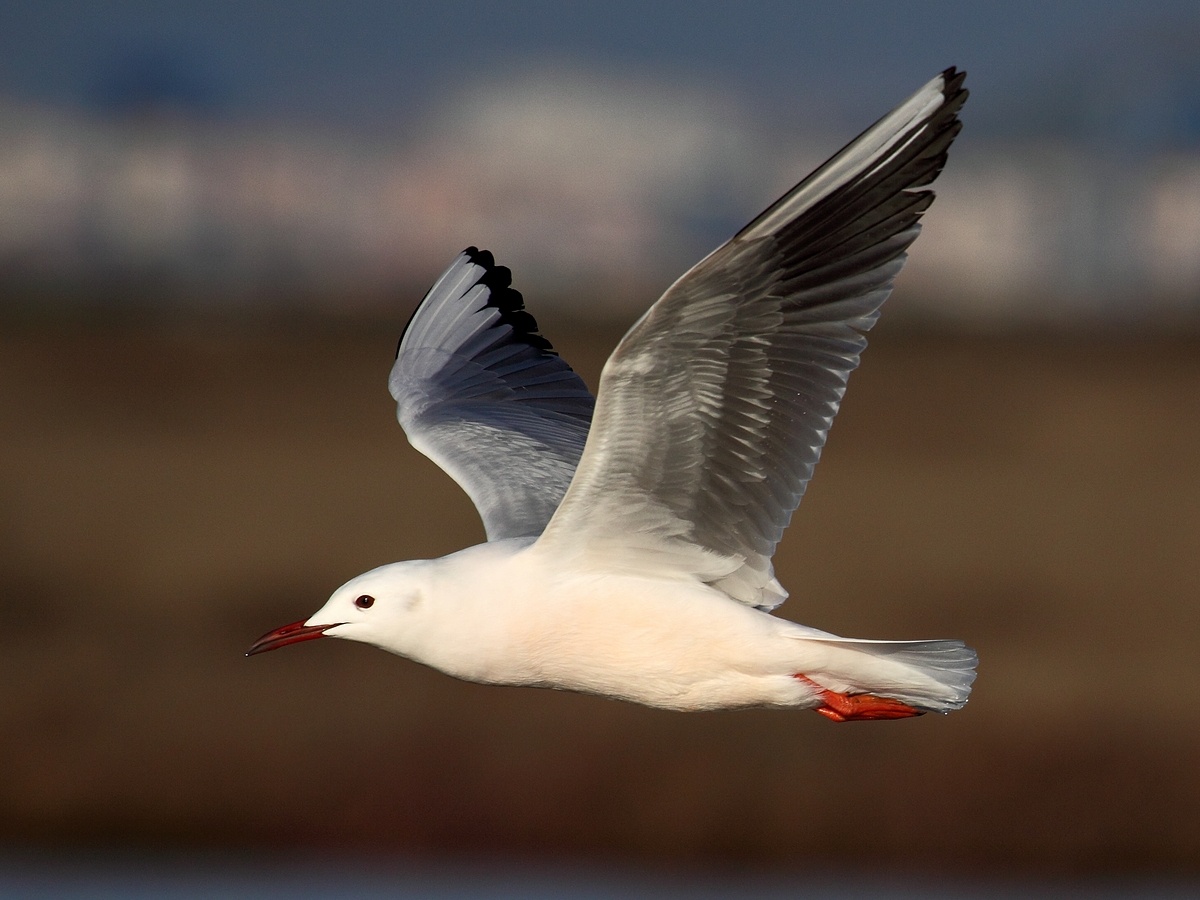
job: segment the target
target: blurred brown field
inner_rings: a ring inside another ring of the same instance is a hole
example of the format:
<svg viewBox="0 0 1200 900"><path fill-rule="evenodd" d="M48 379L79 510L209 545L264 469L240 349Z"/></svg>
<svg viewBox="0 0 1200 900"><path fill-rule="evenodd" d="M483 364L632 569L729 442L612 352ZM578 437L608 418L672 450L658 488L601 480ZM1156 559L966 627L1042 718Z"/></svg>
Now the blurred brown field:
<svg viewBox="0 0 1200 900"><path fill-rule="evenodd" d="M433 857L482 855L792 870L808 866L894 873L1200 873L1200 404L1200 337L934 335L880 327L852 384L815 478L776 559L791 598L781 614L859 638L964 638L980 651L980 676L970 705L952 716L836 726L807 711L671 714L579 695L468 685L360 645L329 640L247 660L241 654L262 631L311 614L340 582L393 559L439 555L482 539L482 528L462 491L404 441L384 385L397 334L391 323L223 323L6 326L0 338L0 841L50 847L338 848ZM544 319L545 331L592 385L621 329Z"/></svg>

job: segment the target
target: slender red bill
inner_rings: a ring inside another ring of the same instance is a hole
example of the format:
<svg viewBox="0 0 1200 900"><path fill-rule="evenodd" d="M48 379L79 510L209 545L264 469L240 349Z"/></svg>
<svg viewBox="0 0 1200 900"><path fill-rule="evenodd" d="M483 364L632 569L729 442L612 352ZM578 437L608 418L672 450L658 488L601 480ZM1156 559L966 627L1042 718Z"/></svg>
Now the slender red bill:
<svg viewBox="0 0 1200 900"><path fill-rule="evenodd" d="M288 645L322 637L327 629L335 627L337 623L309 626L302 620L281 627L265 634L256 641L245 654L249 656L275 649Z"/></svg>

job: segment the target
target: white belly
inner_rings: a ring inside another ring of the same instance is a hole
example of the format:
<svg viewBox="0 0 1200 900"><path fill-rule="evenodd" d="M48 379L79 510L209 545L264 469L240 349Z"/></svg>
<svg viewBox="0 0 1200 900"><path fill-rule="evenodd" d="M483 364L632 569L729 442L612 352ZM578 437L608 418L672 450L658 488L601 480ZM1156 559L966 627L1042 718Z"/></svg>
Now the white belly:
<svg viewBox="0 0 1200 900"><path fill-rule="evenodd" d="M478 681L532 685L594 693L670 709L704 709L768 705L793 706L816 702L811 690L793 677L804 643L785 633L798 630L793 624L739 603L704 585L677 581L611 577L559 579L542 590L504 598L510 624Z"/></svg>

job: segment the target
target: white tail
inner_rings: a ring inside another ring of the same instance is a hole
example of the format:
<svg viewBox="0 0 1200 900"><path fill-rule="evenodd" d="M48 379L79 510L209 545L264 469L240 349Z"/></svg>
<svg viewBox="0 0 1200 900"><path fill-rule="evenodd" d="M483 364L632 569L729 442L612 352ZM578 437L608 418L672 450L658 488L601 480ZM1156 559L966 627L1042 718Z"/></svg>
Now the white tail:
<svg viewBox="0 0 1200 900"><path fill-rule="evenodd" d="M827 648L820 663L805 673L829 689L850 694L867 693L902 701L920 709L945 713L960 708L966 703L976 676L977 654L958 640L880 641L834 637L825 638L806 635L799 639Z"/></svg>

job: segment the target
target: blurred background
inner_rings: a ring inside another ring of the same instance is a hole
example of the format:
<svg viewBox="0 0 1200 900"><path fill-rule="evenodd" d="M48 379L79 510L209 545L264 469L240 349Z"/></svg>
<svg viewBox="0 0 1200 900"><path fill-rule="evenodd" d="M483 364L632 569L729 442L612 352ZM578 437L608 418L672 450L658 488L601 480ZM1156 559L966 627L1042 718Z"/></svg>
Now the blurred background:
<svg viewBox="0 0 1200 900"><path fill-rule="evenodd" d="M786 896L1193 895L1200 887L1200 478L1200 13L1193 2L634 3L134 2L15 2L0 11L0 895L514 896ZM949 64L966 69L972 94L933 208L852 385L816 476L776 559L791 618L858 637L963 637L981 652L980 679L969 707L949 717L836 726L810 713L766 711L676 715L576 695L467 685L364 647L332 640L246 661L241 654L259 633L308 615L345 579L386 561L445 554L484 537L471 505L452 482L404 442L385 386L396 338L424 289L464 245L486 247L508 266L545 333L591 384L622 331L671 281L856 134Z"/></svg>

